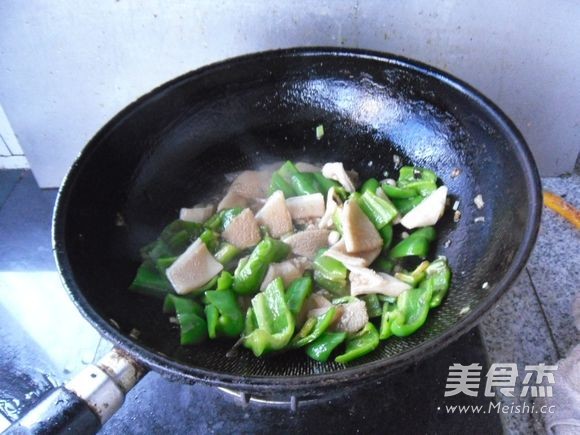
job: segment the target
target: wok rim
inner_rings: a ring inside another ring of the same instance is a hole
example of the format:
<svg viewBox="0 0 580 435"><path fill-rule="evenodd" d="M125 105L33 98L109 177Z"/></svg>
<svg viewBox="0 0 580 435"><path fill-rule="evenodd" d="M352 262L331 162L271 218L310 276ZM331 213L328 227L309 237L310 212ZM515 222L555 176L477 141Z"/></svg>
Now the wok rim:
<svg viewBox="0 0 580 435"><path fill-rule="evenodd" d="M477 325L484 314L492 308L515 281L524 267L535 244L540 224L542 206L541 183L536 164L523 136L514 124L498 106L473 87L448 73L418 61L397 55L364 49L327 47L297 47L258 52L231 58L207 65L179 76L148 92L124 108L111 119L93 136L80 153L64 178L56 199L52 224L52 248L63 285L78 310L99 333L144 366L172 379L193 383L201 381L211 385L247 391L269 393L283 393L295 391L309 391L313 388L329 388L359 380L369 380L386 374L390 371L409 365L429 356L456 340ZM69 197L84 163L90 159L92 153L109 130L143 103L165 90L186 79L199 78L214 71L231 68L237 64L274 58L311 57L317 56L346 57L377 61L390 65L397 65L434 78L457 90L486 111L506 134L524 171L529 205L528 210L529 219L525 229L523 238L505 274L489 291L485 299L472 310L439 336L398 355L328 373L294 376L240 376L194 367L152 350L124 335L94 310L75 281L65 244L66 211Z"/></svg>

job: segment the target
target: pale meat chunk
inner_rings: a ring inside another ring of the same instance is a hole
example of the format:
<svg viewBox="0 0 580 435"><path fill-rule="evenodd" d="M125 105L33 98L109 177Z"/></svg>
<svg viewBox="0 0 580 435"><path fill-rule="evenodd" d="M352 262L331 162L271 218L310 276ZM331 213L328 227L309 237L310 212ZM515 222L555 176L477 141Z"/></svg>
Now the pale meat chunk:
<svg viewBox="0 0 580 435"><path fill-rule="evenodd" d="M263 206L256 215L256 219L259 224L267 227L272 237L278 238L292 231L292 218L289 211L282 191L276 191L271 195Z"/></svg>
<svg viewBox="0 0 580 435"><path fill-rule="evenodd" d="M378 273L371 269L365 268L353 268L349 274L350 286L350 291L352 296L356 296L364 294L380 294L394 297L398 296L403 292L411 288L409 285L385 273Z"/></svg>
<svg viewBox="0 0 580 435"><path fill-rule="evenodd" d="M220 202L218 205L217 210L220 211L226 209L237 207L246 207L248 204L248 199L247 199L232 191L228 191L228 192Z"/></svg>
<svg viewBox="0 0 580 435"><path fill-rule="evenodd" d="M413 209L403 216L400 223L408 229L435 225L444 213L445 206L448 190L446 186L441 186L424 199Z"/></svg>
<svg viewBox="0 0 580 435"><path fill-rule="evenodd" d="M329 230L313 229L315 230L308 230L297 232L282 240L289 245L295 255L302 256L313 260L315 256L320 249L328 246L328 239L330 232Z"/></svg>
<svg viewBox="0 0 580 435"><path fill-rule="evenodd" d="M283 278L284 286L286 287L294 280L302 276L306 268L304 262L294 259L293 259L278 263L271 263L268 268L268 270L261 285L261 292L275 279L279 277Z"/></svg>
<svg viewBox="0 0 580 435"><path fill-rule="evenodd" d="M260 241L261 236L258 224L251 210L246 208L237 216L229 224L222 233L222 237L228 242L241 249L245 249L255 245Z"/></svg>
<svg viewBox="0 0 580 435"><path fill-rule="evenodd" d="M297 169L301 172L317 172L321 171L321 167L305 162L297 162L295 165Z"/></svg>
<svg viewBox="0 0 580 435"><path fill-rule="evenodd" d="M184 253L180 255L172 265L166 270L166 274L177 294L186 294L198 289L223 270L223 266L213 257L201 239L197 239Z"/></svg>
<svg viewBox="0 0 580 435"><path fill-rule="evenodd" d="M368 315L365 302L360 300L353 300L355 301L340 305L342 308L342 312L340 318L333 328L336 330L351 333L359 332L369 321Z"/></svg>
<svg viewBox="0 0 580 435"><path fill-rule="evenodd" d="M383 241L379 233L372 223L360 208L356 201L352 200L348 200L344 204L341 217L343 228L343 234L346 246L347 253L355 253L369 251L382 247Z"/></svg>
<svg viewBox="0 0 580 435"><path fill-rule="evenodd" d="M379 247L368 251L364 251L354 254L349 254L346 250L346 245L344 239L341 239L323 254L339 261L350 270L353 268L369 266L380 254L382 247Z"/></svg>
<svg viewBox="0 0 580 435"><path fill-rule="evenodd" d="M316 218L322 217L325 211L324 196L320 193L316 193L314 194L304 195L293 197L286 199L286 204L293 220Z"/></svg>
<svg viewBox="0 0 580 435"><path fill-rule="evenodd" d="M333 226L333 216L339 205L337 200L335 197L336 193L335 192L335 188L331 187L328 191L326 201L325 213L321 218L318 224L319 228L329 228Z"/></svg>
<svg viewBox="0 0 580 435"><path fill-rule="evenodd" d="M345 171L343 163L339 162L332 163L327 163L323 166L322 171L323 176L332 180L338 181L347 191L351 193L355 191L355 187L353 182L349 174Z"/></svg>
<svg viewBox="0 0 580 435"><path fill-rule="evenodd" d="M179 218L181 220L189 222L202 223L204 222L212 216L216 208L212 205L208 205L206 206L196 206L192 208L181 208Z"/></svg>
<svg viewBox="0 0 580 435"><path fill-rule="evenodd" d="M268 194L269 185L271 180L272 172L265 170L258 171L252 170L245 170L239 174L230 186L229 191L237 194L247 199L266 198Z"/></svg>

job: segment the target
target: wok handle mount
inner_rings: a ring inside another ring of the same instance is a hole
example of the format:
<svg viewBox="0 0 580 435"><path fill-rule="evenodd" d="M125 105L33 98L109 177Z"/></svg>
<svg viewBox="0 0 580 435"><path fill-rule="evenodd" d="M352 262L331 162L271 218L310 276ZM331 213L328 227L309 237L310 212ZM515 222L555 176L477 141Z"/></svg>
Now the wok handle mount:
<svg viewBox="0 0 580 435"><path fill-rule="evenodd" d="M6 430L5 434L20 434L27 433L40 434L71 433L94 433L122 406L126 394L144 375L145 369L118 349L114 349L95 364L90 365L62 386L49 392L44 398L16 422Z"/></svg>

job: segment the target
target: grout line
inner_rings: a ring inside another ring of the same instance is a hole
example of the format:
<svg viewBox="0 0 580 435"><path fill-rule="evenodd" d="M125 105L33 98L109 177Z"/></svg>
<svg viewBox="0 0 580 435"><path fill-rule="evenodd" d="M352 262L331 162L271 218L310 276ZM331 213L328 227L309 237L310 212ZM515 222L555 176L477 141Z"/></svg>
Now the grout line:
<svg viewBox="0 0 580 435"><path fill-rule="evenodd" d="M559 351L558 347L553 331L546 313L543 306L537 290L532 278L531 273L526 265L525 270L530 282L530 284L536 299L539 305L541 313L543 317L547 327L549 335L553 344L557 359L561 359L561 355Z"/></svg>

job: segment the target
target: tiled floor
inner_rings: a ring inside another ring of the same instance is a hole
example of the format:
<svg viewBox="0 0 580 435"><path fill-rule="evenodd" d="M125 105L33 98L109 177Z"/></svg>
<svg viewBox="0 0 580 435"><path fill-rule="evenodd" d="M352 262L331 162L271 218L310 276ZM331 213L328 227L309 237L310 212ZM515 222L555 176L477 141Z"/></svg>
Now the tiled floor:
<svg viewBox="0 0 580 435"><path fill-rule="evenodd" d="M109 346L80 316L62 289L50 249L50 223L56 192L39 190L29 171L0 171L0 305L2 319L10 316L33 344L39 344L46 352L45 362L28 362L28 366L54 373L54 378L31 379L31 383L41 388L49 382L60 383L84 365L92 361ZM537 244L526 269L512 288L482 322L481 329L490 362L508 363L515 362L522 368L526 364L543 362L552 363L565 356L572 346L580 341L580 336L573 323L572 303L579 290L580 233L567 222L549 210L545 210ZM575 175L565 178L543 179L544 186L559 194L566 194L567 200L580 207L580 176ZM524 414L504 416L505 432L514 433L542 432L542 422ZM16 332L0 328L0 337L6 349L21 343ZM26 407L27 403L0 402L0 411L17 413L19 409ZM146 389L132 393L140 401L147 401ZM166 383L157 376L148 375L148 383ZM0 355L0 371L6 367L2 359ZM0 379L8 377L10 373L0 373ZM52 307L50 313L45 309L47 305ZM30 395L29 400L34 402L35 396ZM19 362L11 360L13 366Z"/></svg>

